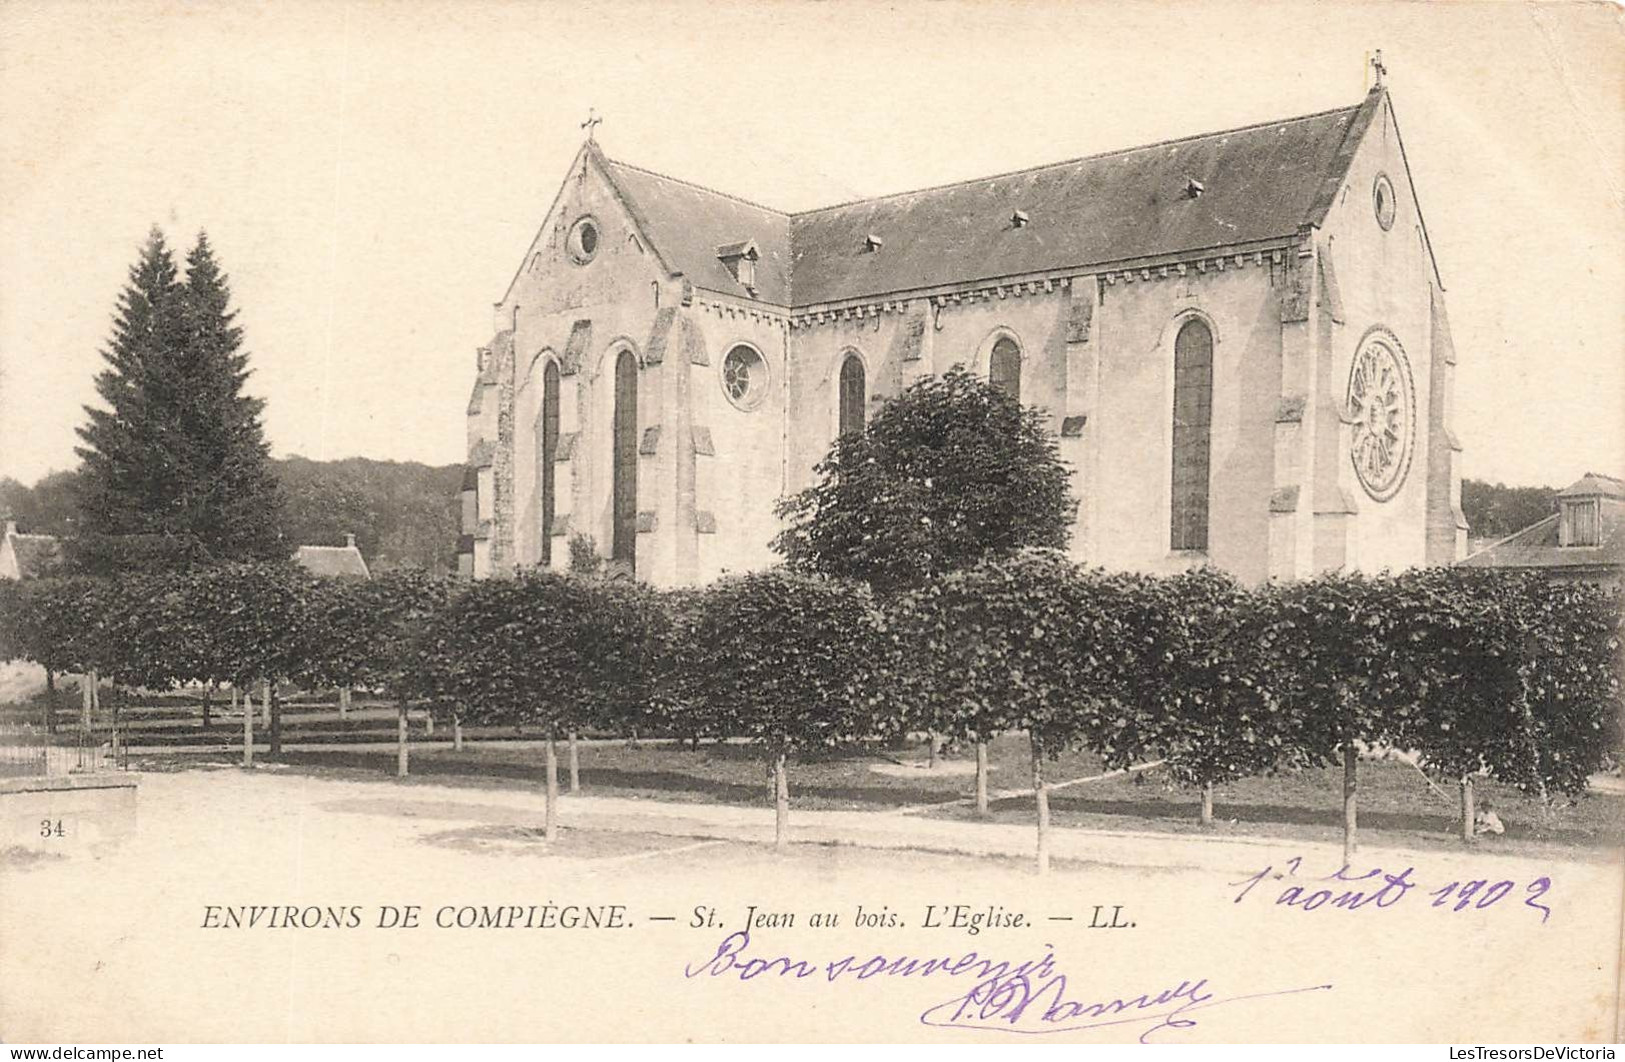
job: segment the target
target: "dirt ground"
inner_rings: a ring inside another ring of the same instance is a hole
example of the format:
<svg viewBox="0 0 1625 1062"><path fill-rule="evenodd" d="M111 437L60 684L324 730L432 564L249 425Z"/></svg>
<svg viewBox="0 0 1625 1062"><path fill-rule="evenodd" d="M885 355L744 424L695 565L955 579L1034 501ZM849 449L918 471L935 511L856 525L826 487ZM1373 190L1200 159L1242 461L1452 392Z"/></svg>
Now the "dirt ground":
<svg viewBox="0 0 1625 1062"><path fill-rule="evenodd" d="M1014 837L1013 827L890 819L907 829L957 831L980 856L910 851L896 834L865 848L838 842L857 813L807 813L803 842L781 855L764 843L772 824L756 809L636 815L636 803L583 796L565 800L560 841L540 838L541 804L533 792L383 785L272 770L198 770L143 776L136 834L92 845L68 824L64 837L13 840L0 861L0 1033L7 1042L158 1042L656 1040L1010 1040L1017 1030L990 1018L942 1022L977 984L964 976L851 976L875 957L1031 961L1051 953L1069 1001L1129 999L1200 980L1215 994L1177 1030L1141 1007L1126 1022L1053 1034L1082 1041L1335 1041L1570 1042L1614 1035L1621 895L1619 864L1523 860L1497 853L1361 853L1410 885L1357 908L1280 901L1321 889L1339 861L1328 846L1155 837L1088 849L1099 858L1063 858L1045 879L993 839ZM716 957L753 907L759 920L736 958ZM1130 843L1168 858L1162 867L1113 862ZM520 925L480 924L518 910ZM813 976L782 976L793 960ZM1478 897L1455 902L1470 879Z"/></svg>

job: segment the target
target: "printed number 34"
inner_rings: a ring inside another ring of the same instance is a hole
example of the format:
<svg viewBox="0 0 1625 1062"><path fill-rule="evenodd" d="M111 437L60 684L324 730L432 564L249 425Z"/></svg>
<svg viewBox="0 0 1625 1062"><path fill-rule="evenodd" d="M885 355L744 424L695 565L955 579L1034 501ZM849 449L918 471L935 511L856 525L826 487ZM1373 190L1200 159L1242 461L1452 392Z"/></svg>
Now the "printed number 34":
<svg viewBox="0 0 1625 1062"><path fill-rule="evenodd" d="M40 834L41 838L65 837L66 833L62 820L53 820L47 819L40 822Z"/></svg>

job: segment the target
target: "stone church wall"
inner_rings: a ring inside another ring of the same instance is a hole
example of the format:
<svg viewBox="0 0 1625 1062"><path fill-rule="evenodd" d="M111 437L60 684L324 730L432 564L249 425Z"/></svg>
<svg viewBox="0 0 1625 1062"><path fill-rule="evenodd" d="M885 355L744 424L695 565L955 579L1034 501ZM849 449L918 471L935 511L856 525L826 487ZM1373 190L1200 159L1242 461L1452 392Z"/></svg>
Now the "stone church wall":
<svg viewBox="0 0 1625 1062"><path fill-rule="evenodd" d="M637 240L632 221L607 183L589 163L584 179L573 172L524 260L515 283L494 312L498 328L514 327L513 564L534 567L541 555L537 460L544 366L549 358L560 362L560 439L566 458L555 465L555 526L567 533L553 535L552 565L561 569L568 565L568 536L579 533L592 537L601 556L608 556L611 542L610 416L613 407L614 353L630 348L641 360L657 315L655 288L659 283L668 302L675 299L673 284L660 284L661 270L652 253ZM583 215L597 220L601 239L592 262L578 266L564 248L570 228ZM646 366L639 372L639 431L662 420L659 368ZM639 494L653 488L652 475L640 458Z"/></svg>
<svg viewBox="0 0 1625 1062"><path fill-rule="evenodd" d="M1319 382L1327 399L1346 411L1351 368L1357 352L1374 329L1387 330L1402 347L1412 376L1416 434L1405 480L1393 498L1377 501L1362 486L1353 469L1347 428L1335 436L1333 423L1322 423L1319 441L1322 463L1357 511L1348 561L1362 570L1400 569L1426 563L1429 446L1447 446L1443 425L1428 422L1444 412L1432 403L1433 269L1390 110L1384 107L1374 118L1351 162L1348 176L1328 214L1320 239L1321 251L1334 274L1343 320L1329 327L1330 347ZM1377 218L1373 191L1379 174L1386 174L1396 199L1392 227L1384 231Z"/></svg>
<svg viewBox="0 0 1625 1062"><path fill-rule="evenodd" d="M1092 561L1110 568L1166 573L1209 562L1253 583L1268 576L1268 521L1273 478L1273 425L1279 391L1281 340L1278 285L1283 270L1266 256L1261 265L1248 256L1244 265L1161 277L1105 284L1091 342L1099 348L1097 487L1086 500L1097 529ZM1170 550L1174 341L1179 328L1193 315L1207 321L1213 335L1213 378L1210 477L1209 548L1205 553Z"/></svg>

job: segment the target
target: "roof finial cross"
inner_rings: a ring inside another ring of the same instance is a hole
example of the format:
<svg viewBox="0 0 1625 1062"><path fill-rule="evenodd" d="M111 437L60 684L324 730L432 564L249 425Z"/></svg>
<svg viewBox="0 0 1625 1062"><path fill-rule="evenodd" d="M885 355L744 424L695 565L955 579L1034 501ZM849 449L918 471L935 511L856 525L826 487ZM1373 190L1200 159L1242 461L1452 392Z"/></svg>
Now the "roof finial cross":
<svg viewBox="0 0 1625 1062"><path fill-rule="evenodd" d="M1377 49L1370 61L1370 64L1374 71L1375 75L1375 87L1382 87L1384 84L1384 76L1386 73L1386 68L1383 62L1381 49Z"/></svg>
<svg viewBox="0 0 1625 1062"><path fill-rule="evenodd" d="M588 119L581 124L581 128L585 129L587 133L587 139L592 142L595 138L594 135L595 127L603 121L601 117L595 115L595 109L590 107Z"/></svg>

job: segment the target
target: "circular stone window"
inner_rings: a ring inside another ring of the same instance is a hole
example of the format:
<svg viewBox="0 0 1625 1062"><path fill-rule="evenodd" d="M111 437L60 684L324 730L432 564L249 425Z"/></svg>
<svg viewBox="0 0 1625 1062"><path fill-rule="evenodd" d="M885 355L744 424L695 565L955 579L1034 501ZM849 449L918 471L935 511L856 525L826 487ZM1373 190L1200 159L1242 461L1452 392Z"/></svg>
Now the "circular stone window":
<svg viewBox="0 0 1625 1062"><path fill-rule="evenodd" d="M600 245L601 235L596 220L590 217L583 217L572 226L568 240L568 247L571 258L578 264L586 264L594 258Z"/></svg>
<svg viewBox="0 0 1625 1062"><path fill-rule="evenodd" d="M1385 231L1391 229L1395 219L1396 205L1394 189L1386 174L1379 174L1375 181L1373 191L1373 201L1375 216L1381 228Z"/></svg>
<svg viewBox="0 0 1625 1062"><path fill-rule="evenodd" d="M1368 334L1352 364L1348 390L1348 411L1352 421L1350 453L1355 473L1365 491L1376 501L1385 501L1393 497L1403 485L1414 449L1415 427L1414 391L1409 363L1395 336L1380 328Z"/></svg>
<svg viewBox="0 0 1625 1062"><path fill-rule="evenodd" d="M734 405L743 410L751 410L757 408L765 398L768 387L768 376L766 363L760 353L748 345L739 344L729 350L722 363L722 381L725 394Z"/></svg>

